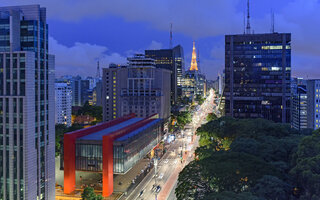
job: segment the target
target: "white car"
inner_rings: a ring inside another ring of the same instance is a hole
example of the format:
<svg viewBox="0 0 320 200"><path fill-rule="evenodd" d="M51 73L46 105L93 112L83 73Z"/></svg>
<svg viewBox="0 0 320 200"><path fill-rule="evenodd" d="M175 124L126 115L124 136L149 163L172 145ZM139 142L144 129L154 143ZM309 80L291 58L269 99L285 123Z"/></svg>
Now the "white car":
<svg viewBox="0 0 320 200"><path fill-rule="evenodd" d="M164 175L165 174L161 173L158 178L161 179L162 179Z"/></svg>

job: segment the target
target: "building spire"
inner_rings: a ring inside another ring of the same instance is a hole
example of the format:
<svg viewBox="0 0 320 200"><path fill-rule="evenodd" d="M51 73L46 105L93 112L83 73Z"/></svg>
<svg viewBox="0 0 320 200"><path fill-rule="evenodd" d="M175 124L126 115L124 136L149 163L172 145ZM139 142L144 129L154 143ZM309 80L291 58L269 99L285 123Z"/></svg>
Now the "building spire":
<svg viewBox="0 0 320 200"><path fill-rule="evenodd" d="M250 4L249 0L247 2L247 23L246 30L246 34L251 34L250 18Z"/></svg>
<svg viewBox="0 0 320 200"><path fill-rule="evenodd" d="M192 55L191 66L189 70L192 71L198 71L197 61L197 57L195 45L195 43L193 40L193 50Z"/></svg>

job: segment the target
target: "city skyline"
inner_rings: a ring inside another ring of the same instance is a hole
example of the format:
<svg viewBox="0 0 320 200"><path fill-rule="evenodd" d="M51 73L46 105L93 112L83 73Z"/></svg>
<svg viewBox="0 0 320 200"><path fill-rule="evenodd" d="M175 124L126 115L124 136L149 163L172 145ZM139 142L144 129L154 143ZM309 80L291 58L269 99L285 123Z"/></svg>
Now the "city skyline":
<svg viewBox="0 0 320 200"><path fill-rule="evenodd" d="M173 22L173 44L183 46L185 52L186 66L188 68L191 60L192 46L192 41L196 40L200 54L201 69L210 80L216 78L218 72L222 72L224 64L224 34L244 33L243 19L246 6L246 0L214 1L203 1L199 2L191 1L184 2L184 7L178 7L181 1L162 3L155 2L154 5L146 1L138 1L133 4L126 1L113 3L97 1L94 3L87 1L76 2L72 3L63 1L57 3L48 1L42 2L34 0L22 1L4 1L2 5L40 4L47 7L50 27L49 46L51 52L56 55L56 75L75 74L95 76L96 60L100 58L102 68L108 66L109 62L124 64L127 57L138 52L142 53L145 49L169 48L169 37L170 23ZM316 38L320 30L314 27L316 23L317 10L320 6L319 2L315 0L305 2L301 0L271 1L262 1L251 0L251 26L255 33L269 33L271 28L271 8L275 14L275 31L280 32L291 32L293 49L292 56L292 75L307 78L320 78L320 72L315 71L314 67L320 65L320 60L317 56L318 47ZM137 12L131 11L127 8L134 8ZM87 27L85 31L82 30Z"/></svg>

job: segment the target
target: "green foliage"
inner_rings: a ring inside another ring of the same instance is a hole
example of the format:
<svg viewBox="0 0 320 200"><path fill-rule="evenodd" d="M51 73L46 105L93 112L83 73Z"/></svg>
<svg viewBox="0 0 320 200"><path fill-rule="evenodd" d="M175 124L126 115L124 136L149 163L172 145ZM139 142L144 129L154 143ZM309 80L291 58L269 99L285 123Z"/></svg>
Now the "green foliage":
<svg viewBox="0 0 320 200"><path fill-rule="evenodd" d="M290 191L292 187L287 183L276 177L275 176L265 175L259 180L258 180L256 185L254 186L253 191L258 197L261 197L267 199L274 199L276 200L289 199L289 197Z"/></svg>
<svg viewBox="0 0 320 200"><path fill-rule="evenodd" d="M93 106L88 104L90 103L86 102L76 113L72 113L77 116L82 115L88 115L93 117L96 118L97 121L100 122L102 121L102 107L100 106Z"/></svg>
<svg viewBox="0 0 320 200"><path fill-rule="evenodd" d="M301 198L310 199L319 199L320 193L320 133L318 132L311 136L306 137L302 140L302 132L291 129L289 125L275 123L261 119L235 119L228 117L223 117L218 119L212 120L198 129L197 133L200 137L199 146L196 150L196 160L192 162L192 167L186 166L185 170L180 173L176 192L178 200L183 199L276 199L294 199L293 195L297 196L297 192L293 190L298 183ZM198 194L200 191L203 195Z"/></svg>
<svg viewBox="0 0 320 200"><path fill-rule="evenodd" d="M61 147L62 143L63 145L62 139L64 135L64 133L70 132L84 128L82 126L78 124L74 124L70 127L65 126L67 125L61 124L56 124L55 127L55 155L56 157L60 155Z"/></svg>
<svg viewBox="0 0 320 200"><path fill-rule="evenodd" d="M299 145L298 150L296 153L295 160L296 165L290 172L296 180L298 187L302 192L301 199L320 199L320 135L319 130L314 132L312 136L308 136L304 137Z"/></svg>
<svg viewBox="0 0 320 200"><path fill-rule="evenodd" d="M175 192L177 199L204 199L206 195L210 190L206 180L203 179L201 175L202 171L202 166L197 163L198 162L192 161L185 167L179 175L177 188L176 188Z"/></svg>
<svg viewBox="0 0 320 200"><path fill-rule="evenodd" d="M199 105L202 105L204 103L205 99L205 98L201 96L203 95L197 95L195 100L197 101Z"/></svg>
<svg viewBox="0 0 320 200"><path fill-rule="evenodd" d="M184 112L180 112L176 114L173 118L177 120L177 123L180 128L183 128L184 126L192 121L192 118L191 113L187 111L182 111Z"/></svg>
<svg viewBox="0 0 320 200"><path fill-rule="evenodd" d="M89 187L86 187L82 193L81 196L83 200L101 200L104 198L100 195L96 195L93 188Z"/></svg>
<svg viewBox="0 0 320 200"><path fill-rule="evenodd" d="M211 195L207 195L209 196L205 199L208 200L263 200L255 196L251 193L249 192L237 193L229 191L225 191L220 193L215 193Z"/></svg>
<svg viewBox="0 0 320 200"><path fill-rule="evenodd" d="M212 121L218 119L218 117L213 113L209 113L207 116L207 121Z"/></svg>

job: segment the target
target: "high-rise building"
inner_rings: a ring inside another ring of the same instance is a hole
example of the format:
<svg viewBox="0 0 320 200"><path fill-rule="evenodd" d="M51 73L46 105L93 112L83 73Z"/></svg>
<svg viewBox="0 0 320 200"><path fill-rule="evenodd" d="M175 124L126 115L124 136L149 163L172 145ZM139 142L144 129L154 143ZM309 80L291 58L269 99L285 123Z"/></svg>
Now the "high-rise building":
<svg viewBox="0 0 320 200"><path fill-rule="evenodd" d="M82 105L81 88L81 77L79 76L75 77L71 77L70 81L71 85L72 95L72 106L80 106Z"/></svg>
<svg viewBox="0 0 320 200"><path fill-rule="evenodd" d="M123 66L111 65L107 68L103 68L103 86L102 84L103 92L103 118L105 122L129 114L134 113L139 117L146 117L156 113L160 115L158 116L166 121L170 116L170 75L171 71L164 69L155 67L155 61L151 58L146 58L144 55L138 54L133 57L128 59L128 66Z"/></svg>
<svg viewBox="0 0 320 200"><path fill-rule="evenodd" d="M225 40L225 88L224 92L225 100L225 111L227 116L231 116L237 118L264 118L275 122L290 123L290 95L291 63L291 34L287 33L253 34L248 33L240 35L226 35Z"/></svg>
<svg viewBox="0 0 320 200"><path fill-rule="evenodd" d="M183 77L184 69L184 54L182 46L178 45L172 49L149 50L145 50L145 54L146 58L152 58L155 60L155 64L156 68L160 68L170 70L171 72L171 104L175 104L175 101L176 103L178 97L178 93L181 93L181 85L182 83L181 78Z"/></svg>
<svg viewBox="0 0 320 200"><path fill-rule="evenodd" d="M291 94L292 98L291 105L291 126L296 129L299 130L306 129L308 124L307 117L307 110L308 106L307 97L307 85L305 80L298 78L293 78L291 82Z"/></svg>
<svg viewBox="0 0 320 200"><path fill-rule="evenodd" d="M196 53L195 42L193 42L193 49L191 63L189 70L185 72L184 78L182 80L182 95L188 97L194 98L198 95L202 96L203 98L206 94L206 79L205 75L200 73L198 66L197 55Z"/></svg>
<svg viewBox="0 0 320 200"><path fill-rule="evenodd" d="M69 82L56 82L55 85L55 123L58 124L63 124L67 126L71 126L71 122L72 102L72 96L71 87Z"/></svg>
<svg viewBox="0 0 320 200"><path fill-rule="evenodd" d="M100 106L102 106L102 82L101 80L97 82L96 85L96 86L93 91L93 105Z"/></svg>
<svg viewBox="0 0 320 200"><path fill-rule="evenodd" d="M0 199L12 200L21 199L30 200L43 199L50 200L55 198L55 135L54 123L55 119L54 96L54 56L48 54L48 26L46 22L46 9L37 5L24 6L0 7L0 94L0 105L1 109L0 120L0 159L2 162L0 169Z"/></svg>
<svg viewBox="0 0 320 200"><path fill-rule="evenodd" d="M316 129L320 128L320 111L319 113L320 107L320 79L315 79L313 80L307 80L307 89L308 107L307 114L308 128L315 129Z"/></svg>

